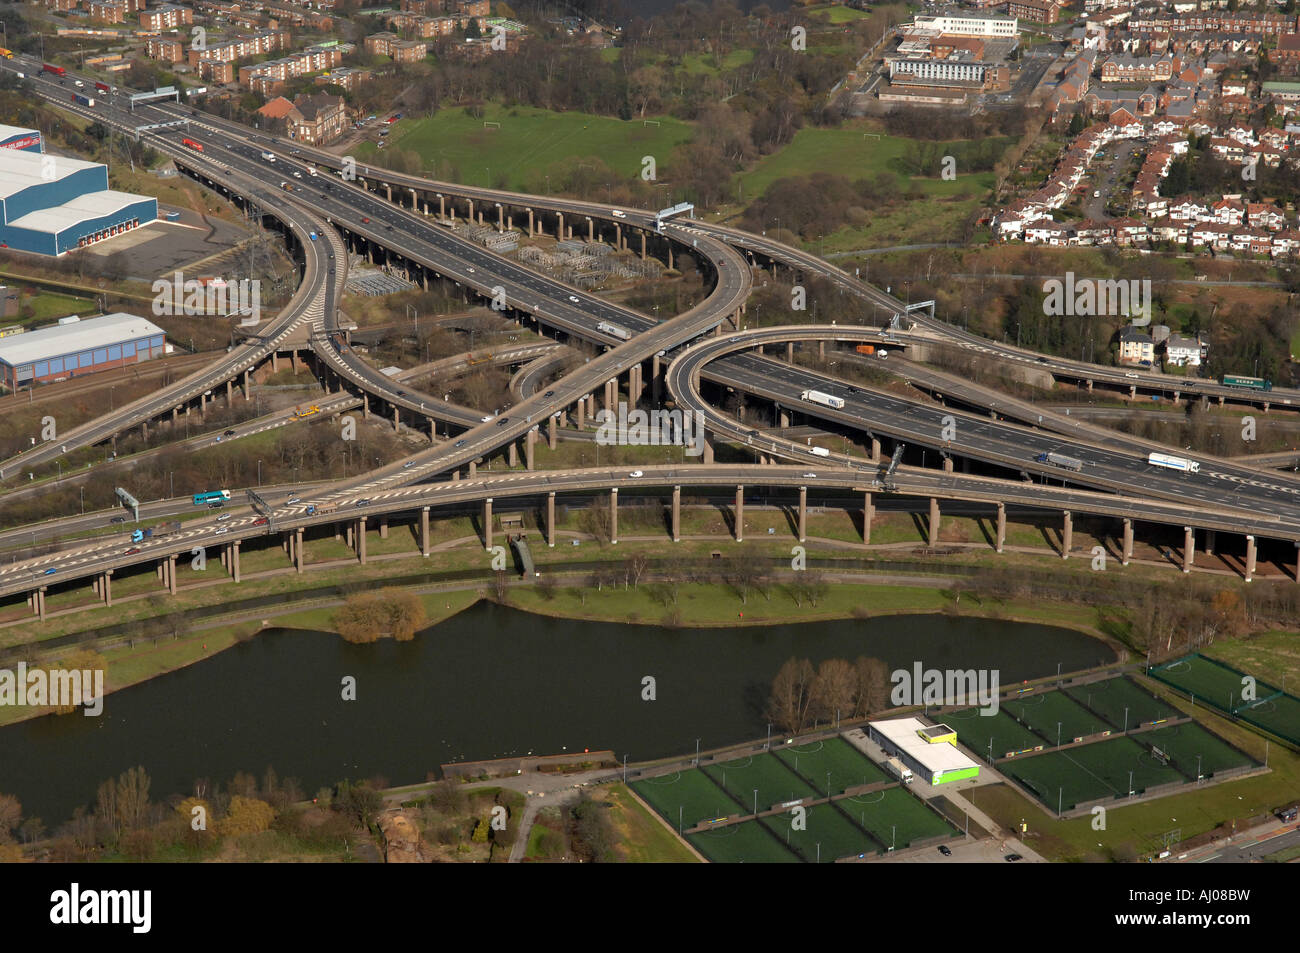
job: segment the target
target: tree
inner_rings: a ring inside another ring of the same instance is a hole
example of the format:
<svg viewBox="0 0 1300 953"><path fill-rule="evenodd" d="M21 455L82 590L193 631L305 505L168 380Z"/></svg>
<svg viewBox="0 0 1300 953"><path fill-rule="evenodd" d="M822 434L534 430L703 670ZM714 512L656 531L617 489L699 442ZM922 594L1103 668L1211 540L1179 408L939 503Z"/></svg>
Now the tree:
<svg viewBox="0 0 1300 953"><path fill-rule="evenodd" d="M269 829L275 817L275 810L267 803L259 799L237 796L232 799L226 815L219 825L219 833L225 836L235 837L248 834L259 833Z"/></svg>
<svg viewBox="0 0 1300 953"><path fill-rule="evenodd" d="M889 673L887 665L881 659L859 656L853 663L856 682L855 687L854 717L862 717L886 707L889 696Z"/></svg>
<svg viewBox="0 0 1300 953"><path fill-rule="evenodd" d="M785 732L798 732L805 723L813 701L812 691L815 674L810 660L790 658L782 666L773 680L768 712L769 718Z"/></svg>
<svg viewBox="0 0 1300 953"><path fill-rule="evenodd" d="M18 798L12 795L0 794L0 844L7 843L12 839L13 831L19 828L22 816L21 804Z"/></svg>
<svg viewBox="0 0 1300 953"><path fill-rule="evenodd" d="M857 692L857 677L853 665L842 659L827 659L818 666L813 686L812 693L816 701L816 714L822 719L826 721L853 714Z"/></svg>

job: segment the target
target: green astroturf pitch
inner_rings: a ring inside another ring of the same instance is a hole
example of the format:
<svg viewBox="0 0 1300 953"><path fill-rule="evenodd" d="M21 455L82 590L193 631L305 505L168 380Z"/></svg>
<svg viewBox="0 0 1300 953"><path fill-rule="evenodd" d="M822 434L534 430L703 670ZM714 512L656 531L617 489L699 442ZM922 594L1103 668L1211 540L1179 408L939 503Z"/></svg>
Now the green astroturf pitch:
<svg viewBox="0 0 1300 953"><path fill-rule="evenodd" d="M1089 712L1068 696L1058 691L1030 692L1011 701L1002 701L1002 710L1013 716L1054 747L1059 743L1068 744L1076 738L1111 730L1112 726L1098 716Z"/></svg>
<svg viewBox="0 0 1300 953"><path fill-rule="evenodd" d="M1081 704L1096 712L1104 718L1116 729L1124 730L1126 724L1129 729L1178 716L1179 712L1130 679L1122 676L1068 688L1064 691Z"/></svg>
<svg viewBox="0 0 1300 953"><path fill-rule="evenodd" d="M947 821L904 789L896 787L848 797L837 801L836 805L856 823L864 828L887 848L892 842L896 849L903 849L916 840L957 832Z"/></svg>
<svg viewBox="0 0 1300 953"><path fill-rule="evenodd" d="M848 788L865 784L893 780L886 772L842 738L835 737L802 745L785 745L774 752L782 762L808 781L822 796L827 794L827 774L830 773L830 794L839 794Z"/></svg>
<svg viewBox="0 0 1300 953"><path fill-rule="evenodd" d="M745 813L753 813L756 790L758 811L762 811L781 803L815 797L817 793L815 789L785 766L771 753L763 753L709 765L702 769L710 778L725 789L741 804L745 806Z"/></svg>
<svg viewBox="0 0 1300 953"><path fill-rule="evenodd" d="M701 821L717 817L742 813L738 804L698 769L691 769L664 776L632 782L631 787L676 829L680 821L683 829L691 828Z"/></svg>
<svg viewBox="0 0 1300 953"><path fill-rule="evenodd" d="M712 863L794 863L799 859L783 845L769 829L754 821L747 821L704 832L686 835L686 840Z"/></svg>
<svg viewBox="0 0 1300 953"><path fill-rule="evenodd" d="M842 857L877 854L884 848L832 805L822 804L806 808L805 829L797 831L794 826L795 817L789 811L760 818L761 822L784 844L806 861L828 863Z"/></svg>
<svg viewBox="0 0 1300 953"><path fill-rule="evenodd" d="M1208 777L1219 771L1255 764L1252 759L1194 721L1144 732L1133 736L1140 743L1147 746L1155 745L1166 754L1173 765L1190 778L1196 778L1198 763L1198 755L1201 775Z"/></svg>
<svg viewBox="0 0 1300 953"><path fill-rule="evenodd" d="M1133 791L1140 793L1149 787L1165 783L1186 780L1174 767L1160 765L1146 748L1126 735L1070 749L1013 759L998 764L999 770L1018 781L1048 807L1054 811L1060 803L1062 810L1068 810L1078 804L1102 798L1128 797L1131 771Z"/></svg>
<svg viewBox="0 0 1300 953"><path fill-rule="evenodd" d="M992 739L992 757L996 759L1004 757L1007 753L1030 749L1047 743L1017 721L1000 708L993 716L984 716L979 708L969 708L952 712L942 716L943 722L957 732L959 740L968 748L981 756L988 757Z"/></svg>

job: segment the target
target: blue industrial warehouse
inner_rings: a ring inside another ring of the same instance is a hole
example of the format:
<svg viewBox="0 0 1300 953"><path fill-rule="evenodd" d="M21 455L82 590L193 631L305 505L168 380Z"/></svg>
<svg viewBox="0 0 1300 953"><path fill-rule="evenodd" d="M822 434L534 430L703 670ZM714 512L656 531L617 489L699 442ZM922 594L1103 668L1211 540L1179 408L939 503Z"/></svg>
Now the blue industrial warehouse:
<svg viewBox="0 0 1300 953"><path fill-rule="evenodd" d="M12 148L0 148L0 247L55 256L98 242L157 219L157 199L109 190L106 166L77 159Z"/></svg>
<svg viewBox="0 0 1300 953"><path fill-rule="evenodd" d="M34 129L24 128L0 124L0 148L39 153L43 152L43 144L40 132Z"/></svg>
<svg viewBox="0 0 1300 953"><path fill-rule="evenodd" d="M0 339L0 385L10 391L39 382L57 381L161 357L166 353L165 331L143 317L124 313L115 313L85 320L64 319L57 325Z"/></svg>

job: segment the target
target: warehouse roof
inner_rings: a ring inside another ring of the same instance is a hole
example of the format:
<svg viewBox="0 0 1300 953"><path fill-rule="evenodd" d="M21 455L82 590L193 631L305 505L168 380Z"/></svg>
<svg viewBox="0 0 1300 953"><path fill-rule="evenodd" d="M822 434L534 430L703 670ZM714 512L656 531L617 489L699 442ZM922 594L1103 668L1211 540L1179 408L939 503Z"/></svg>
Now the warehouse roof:
<svg viewBox="0 0 1300 953"><path fill-rule="evenodd" d="M19 136L41 136L38 130L29 128L12 126L4 124L0 124L0 142Z"/></svg>
<svg viewBox="0 0 1300 953"><path fill-rule="evenodd" d="M979 766L954 746L946 742L930 743L920 736L919 732L928 726L915 718L901 718L882 721L875 721L868 723L872 728L933 773L941 773Z"/></svg>
<svg viewBox="0 0 1300 953"><path fill-rule="evenodd" d="M102 164L69 157L50 155L11 149L0 149L0 200L32 187L58 181L74 173L90 168L105 168Z"/></svg>
<svg viewBox="0 0 1300 953"><path fill-rule="evenodd" d="M115 313L64 325L57 325L0 339L0 361L10 366L19 366L61 355L75 353L133 340L144 340L153 336L165 334L164 330L143 317L126 313Z"/></svg>
<svg viewBox="0 0 1300 953"><path fill-rule="evenodd" d="M10 226L45 233L55 234L86 220L111 215L133 204L152 200L151 197L135 195L111 190L105 190L81 195L61 205L34 211L8 222Z"/></svg>

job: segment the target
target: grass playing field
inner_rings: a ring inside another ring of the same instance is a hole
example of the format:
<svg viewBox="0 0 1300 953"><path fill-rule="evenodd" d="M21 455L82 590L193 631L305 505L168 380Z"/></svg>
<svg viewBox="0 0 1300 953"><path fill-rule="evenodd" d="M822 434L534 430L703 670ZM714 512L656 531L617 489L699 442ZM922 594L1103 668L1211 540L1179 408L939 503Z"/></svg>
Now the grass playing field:
<svg viewBox="0 0 1300 953"><path fill-rule="evenodd" d="M1085 706L1098 713L1117 729L1133 728L1179 715L1177 710L1152 695L1133 681L1124 676L1065 689L1066 693Z"/></svg>
<svg viewBox="0 0 1300 953"><path fill-rule="evenodd" d="M703 771L744 806L747 813L754 810L756 791L758 811L762 811L779 803L817 796L816 790L771 754L759 754L703 767Z"/></svg>
<svg viewBox="0 0 1300 953"><path fill-rule="evenodd" d="M692 827L703 820L740 813L740 806L697 768L660 777L633 782L631 787L676 829L680 821L683 829Z"/></svg>
<svg viewBox="0 0 1300 953"><path fill-rule="evenodd" d="M674 149L692 138L692 129L687 123L665 116L656 118L649 124L575 112L555 112L523 106L507 107L485 104L482 118L475 118L459 108L446 108L425 119L399 121L392 130L390 147L417 152L427 169L469 185L492 186L504 183L504 187L515 190L544 188L544 176L550 167L569 159L598 158L614 171L632 180L641 174L643 156L653 156L660 167L668 166ZM376 151L369 145L358 148L358 156L367 158Z"/></svg>
<svg viewBox="0 0 1300 953"><path fill-rule="evenodd" d="M1068 696L1057 690L1030 693L1015 700L1002 702L1002 709L1016 718L1050 744L1069 743L1077 738L1108 730L1112 727L1100 717L1089 712Z"/></svg>
<svg viewBox="0 0 1300 953"><path fill-rule="evenodd" d="M956 830L945 820L904 789L896 787L843 799L837 802L837 806L885 846L894 845L896 849L906 848L913 841L939 835L952 833Z"/></svg>
<svg viewBox="0 0 1300 953"><path fill-rule="evenodd" d="M807 808L804 830L794 830L794 817L788 812L761 818L761 823L771 830L778 840L806 861L828 863L842 857L879 853L883 847L832 805L822 804Z"/></svg>
<svg viewBox="0 0 1300 953"><path fill-rule="evenodd" d="M969 708L952 712L943 716L943 721L957 732L959 740L971 750L986 758L990 751L990 741L993 758L1001 758L1009 753L1029 749L1046 744L1045 740L1040 738L1001 709L992 716L981 715L981 709Z"/></svg>
<svg viewBox="0 0 1300 953"><path fill-rule="evenodd" d="M1190 656L1151 671L1151 676L1194 696L1196 702L1210 705L1222 711L1233 712L1242 720L1295 742L1300 742L1300 699L1281 692L1280 688L1257 679L1253 688L1253 699L1242 698L1245 687L1242 674L1210 659L1199 656Z"/></svg>
<svg viewBox="0 0 1300 953"><path fill-rule="evenodd" d="M774 752L780 760L811 784L820 794L827 795L827 779L829 771L829 793L838 794L852 786L891 780L886 772L842 738L836 737L799 746L788 745Z"/></svg>
<svg viewBox="0 0 1300 953"><path fill-rule="evenodd" d="M1051 752L1013 760L999 765L1000 770L1019 781L1049 808L1068 810L1077 804L1102 798L1128 796L1131 775L1133 792L1139 793L1152 786L1186 779L1176 769L1158 764L1145 748L1129 737L1124 736L1059 752Z"/></svg>
<svg viewBox="0 0 1300 953"><path fill-rule="evenodd" d="M794 863L799 859L784 846L769 829L758 823L748 821L701 833L686 835L688 841L712 863Z"/></svg>
<svg viewBox="0 0 1300 953"><path fill-rule="evenodd" d="M1253 760L1195 722L1190 722L1141 733L1134 739L1145 745L1155 745L1165 752L1173 765L1190 778L1196 778L1198 765L1198 755L1201 774L1208 777L1219 771L1253 764Z"/></svg>

